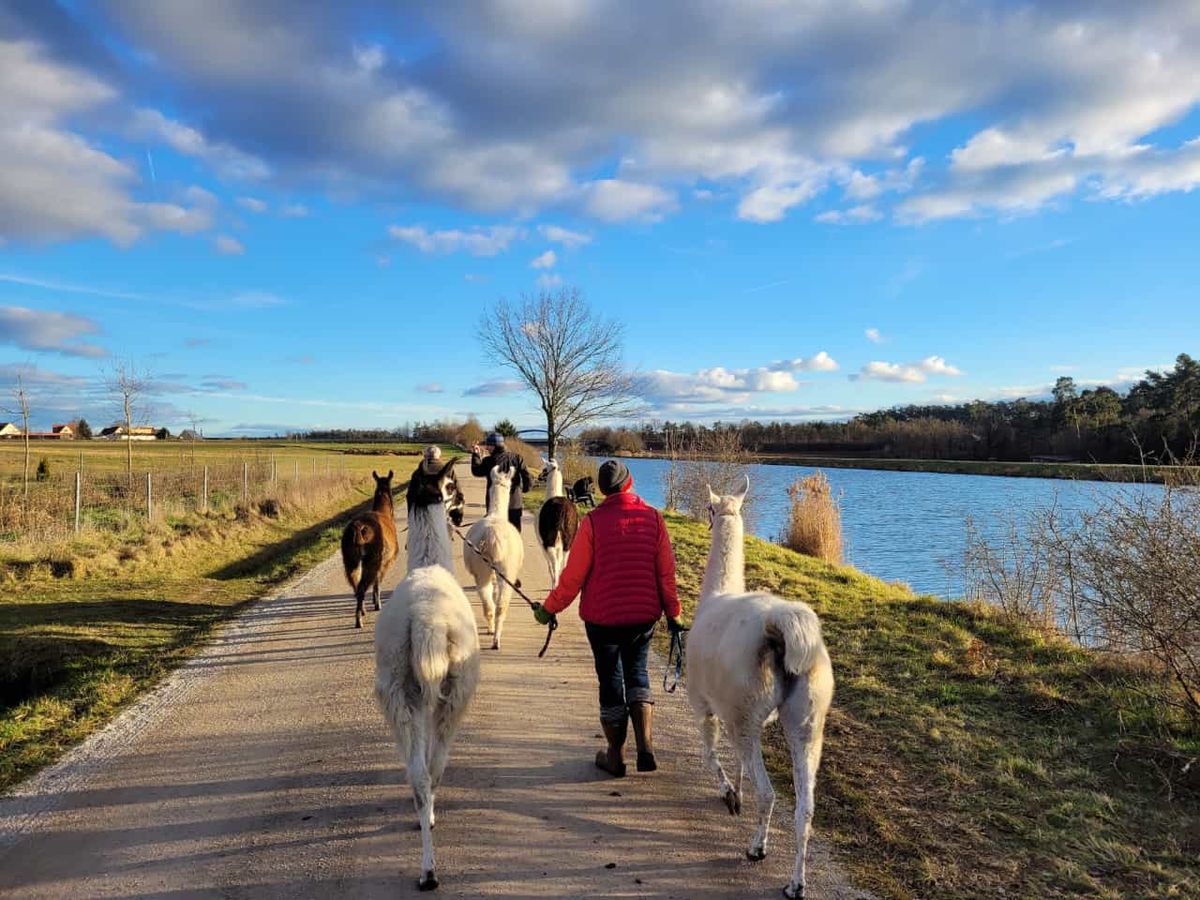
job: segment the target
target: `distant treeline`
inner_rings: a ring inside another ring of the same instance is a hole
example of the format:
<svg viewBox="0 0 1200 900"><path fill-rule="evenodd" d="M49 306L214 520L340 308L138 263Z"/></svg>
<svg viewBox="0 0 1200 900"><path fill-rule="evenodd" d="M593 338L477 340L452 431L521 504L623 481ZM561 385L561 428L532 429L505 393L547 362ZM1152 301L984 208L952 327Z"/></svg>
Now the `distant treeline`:
<svg viewBox="0 0 1200 900"><path fill-rule="evenodd" d="M976 401L955 405L905 406L856 416L849 421L800 423L747 421L706 426L690 423L657 422L634 429L591 428L580 436L593 452L663 452L673 447L702 447L713 432L738 430L743 447L755 452L839 455L893 458L955 459L1023 461L1037 456L1109 463L1138 463L1145 457L1164 462L1193 455L1200 428L1200 362L1182 353L1170 372L1149 372L1123 395L1106 386L1080 390L1071 377L1059 378L1049 400Z"/></svg>

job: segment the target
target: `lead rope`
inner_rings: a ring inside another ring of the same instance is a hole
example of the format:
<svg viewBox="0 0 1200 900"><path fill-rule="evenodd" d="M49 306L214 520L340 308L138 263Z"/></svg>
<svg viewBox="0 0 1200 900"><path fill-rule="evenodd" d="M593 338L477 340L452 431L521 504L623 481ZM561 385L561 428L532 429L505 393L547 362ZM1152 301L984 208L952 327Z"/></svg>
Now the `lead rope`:
<svg viewBox="0 0 1200 900"><path fill-rule="evenodd" d="M682 678L686 629L671 632L667 664L663 677L663 690L669 694L675 692ZM668 684L668 680L672 673L672 661L674 661L673 671L674 675L673 681Z"/></svg>
<svg viewBox="0 0 1200 900"><path fill-rule="evenodd" d="M458 527L451 526L455 534L490 567L497 576L512 588L515 593L528 604L531 610L536 608L537 604L532 600L513 582L506 577L482 551L464 535ZM557 617L551 613L551 619L547 627L546 639L537 657L542 659L547 652L553 633L558 627Z"/></svg>

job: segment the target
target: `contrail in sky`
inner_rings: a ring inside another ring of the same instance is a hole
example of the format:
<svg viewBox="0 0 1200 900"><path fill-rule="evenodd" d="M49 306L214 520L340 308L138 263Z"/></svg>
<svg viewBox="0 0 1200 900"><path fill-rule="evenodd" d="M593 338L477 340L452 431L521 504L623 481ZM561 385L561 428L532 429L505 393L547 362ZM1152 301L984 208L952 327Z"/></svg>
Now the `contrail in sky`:
<svg viewBox="0 0 1200 900"><path fill-rule="evenodd" d="M157 182L153 160L150 152L147 148L146 155L152 180L152 181L156 186Z"/></svg>

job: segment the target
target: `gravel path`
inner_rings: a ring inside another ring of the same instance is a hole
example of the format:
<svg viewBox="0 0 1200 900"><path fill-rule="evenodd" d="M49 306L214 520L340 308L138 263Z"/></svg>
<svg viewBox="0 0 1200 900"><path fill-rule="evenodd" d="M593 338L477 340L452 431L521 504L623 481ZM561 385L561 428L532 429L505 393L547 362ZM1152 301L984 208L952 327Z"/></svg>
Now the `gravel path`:
<svg viewBox="0 0 1200 900"><path fill-rule="evenodd" d="M372 699L374 613L358 632L338 559L330 558L273 598L257 603L223 629L215 641L146 698L61 761L0 799L0 897L414 897L420 839L400 759ZM544 634L518 599L510 611L502 652L484 652L482 684L457 741L441 791L435 840L442 896L737 898L776 897L789 876L794 845L789 808L779 803L770 857L758 864L743 860L753 817L730 818L702 766L684 692L657 698L659 772L608 780L591 763L599 741L594 676L582 625L571 608L543 661L535 657ZM809 897L858 898L818 842L813 842ZM527 515L524 584L533 597L545 595L548 574ZM481 514L482 482L462 473L470 522ZM388 591L404 570L401 558L392 570Z"/></svg>

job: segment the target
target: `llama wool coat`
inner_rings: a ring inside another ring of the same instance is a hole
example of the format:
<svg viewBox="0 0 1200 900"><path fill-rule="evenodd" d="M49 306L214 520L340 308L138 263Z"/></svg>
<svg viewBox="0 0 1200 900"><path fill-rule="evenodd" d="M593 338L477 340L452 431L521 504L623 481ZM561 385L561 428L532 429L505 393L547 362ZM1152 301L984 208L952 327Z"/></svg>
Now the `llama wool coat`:
<svg viewBox="0 0 1200 900"><path fill-rule="evenodd" d="M648 624L654 622L663 614L674 619L682 613L676 586L674 555L662 513L629 491L611 495L583 519L571 548L567 564L556 586L542 603L546 611L556 614L565 610L582 590L580 616L587 623L609 626Z"/></svg>

